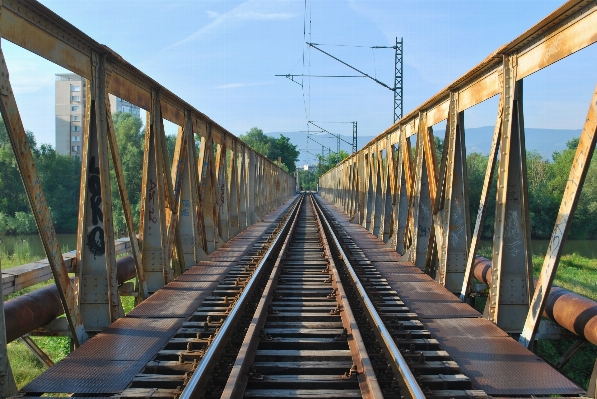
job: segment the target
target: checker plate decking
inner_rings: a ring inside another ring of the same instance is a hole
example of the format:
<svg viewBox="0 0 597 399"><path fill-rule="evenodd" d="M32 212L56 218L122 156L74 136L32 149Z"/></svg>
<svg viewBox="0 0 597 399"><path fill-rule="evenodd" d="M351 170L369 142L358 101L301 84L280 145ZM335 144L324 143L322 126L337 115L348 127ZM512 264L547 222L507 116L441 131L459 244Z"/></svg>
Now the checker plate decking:
<svg viewBox="0 0 597 399"><path fill-rule="evenodd" d="M202 303L229 271L264 233L274 220L291 205L293 201L288 201L266 217L263 222L259 222L248 228L231 240L223 247L210 255L211 261L204 261L190 268L182 277L160 289L122 318L113 323L72 353L20 390L21 393L29 394L54 393L69 393L100 396L104 394L118 394L128 387L133 379L167 342Z"/></svg>
<svg viewBox="0 0 597 399"><path fill-rule="evenodd" d="M475 388L483 390L489 395L527 396L532 395L582 395L584 391L561 374L540 358L523 347L492 323L482 318L478 312L462 302L440 284L430 279L410 279L407 273L409 268L415 276L420 276L420 270L409 262L396 262L380 250L385 249L383 241L379 240L362 227L349 222L347 215L323 198L319 197L340 224L351 237L365 255L398 294L410 311L417 313L422 323L459 366L462 372L471 379Z"/></svg>

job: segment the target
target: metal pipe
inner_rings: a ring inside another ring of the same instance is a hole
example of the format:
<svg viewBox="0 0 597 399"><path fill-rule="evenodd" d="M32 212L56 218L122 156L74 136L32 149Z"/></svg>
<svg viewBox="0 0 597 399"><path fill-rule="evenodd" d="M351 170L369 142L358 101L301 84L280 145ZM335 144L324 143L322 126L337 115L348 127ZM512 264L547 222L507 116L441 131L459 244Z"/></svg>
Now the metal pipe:
<svg viewBox="0 0 597 399"><path fill-rule="evenodd" d="M28 333L47 324L64 313L64 311L56 285L54 284L42 288L9 300L4 303L7 342L11 342ZM118 283L121 284L135 277L135 263L131 256L121 258L117 260L117 275Z"/></svg>
<svg viewBox="0 0 597 399"><path fill-rule="evenodd" d="M544 316L552 320L565 329L594 344L597 344L597 302L557 286L552 286L548 296ZM490 285L492 281L491 267L492 265L491 260L483 257L477 256L473 268L473 274L476 279L486 284Z"/></svg>

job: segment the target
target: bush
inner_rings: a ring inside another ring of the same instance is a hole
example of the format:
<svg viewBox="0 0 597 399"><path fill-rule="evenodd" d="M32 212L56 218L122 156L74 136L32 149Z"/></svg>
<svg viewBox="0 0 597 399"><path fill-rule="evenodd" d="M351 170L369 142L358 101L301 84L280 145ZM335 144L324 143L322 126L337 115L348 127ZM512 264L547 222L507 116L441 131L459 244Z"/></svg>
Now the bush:
<svg viewBox="0 0 597 399"><path fill-rule="evenodd" d="M37 232L37 229L33 215L30 213L20 212L16 212L15 214L16 230L17 234L22 234L24 235L29 234L33 234Z"/></svg>

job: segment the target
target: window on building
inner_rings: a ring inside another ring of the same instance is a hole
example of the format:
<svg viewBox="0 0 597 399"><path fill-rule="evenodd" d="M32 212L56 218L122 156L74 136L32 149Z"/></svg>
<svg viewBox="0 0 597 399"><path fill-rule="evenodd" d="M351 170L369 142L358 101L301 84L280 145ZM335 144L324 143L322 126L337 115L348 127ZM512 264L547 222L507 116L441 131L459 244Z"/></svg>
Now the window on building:
<svg viewBox="0 0 597 399"><path fill-rule="evenodd" d="M81 117L77 115L72 115L71 117L71 121L80 121L81 119Z"/></svg>
<svg viewBox="0 0 597 399"><path fill-rule="evenodd" d="M71 151L74 152L79 153L80 151L80 146L71 146Z"/></svg>
<svg viewBox="0 0 597 399"><path fill-rule="evenodd" d="M80 96L71 96L71 101L80 101Z"/></svg>
<svg viewBox="0 0 597 399"><path fill-rule="evenodd" d="M81 87L77 85L71 85L71 91L75 92L79 92L81 91Z"/></svg>
<svg viewBox="0 0 597 399"><path fill-rule="evenodd" d="M71 131L76 132L77 132L81 131L81 127L76 125L72 125L71 127Z"/></svg>
<svg viewBox="0 0 597 399"><path fill-rule="evenodd" d="M75 142L79 142L80 140L80 136L72 136L72 141Z"/></svg>
<svg viewBox="0 0 597 399"><path fill-rule="evenodd" d="M80 111L80 106L71 106L71 112L76 112Z"/></svg>

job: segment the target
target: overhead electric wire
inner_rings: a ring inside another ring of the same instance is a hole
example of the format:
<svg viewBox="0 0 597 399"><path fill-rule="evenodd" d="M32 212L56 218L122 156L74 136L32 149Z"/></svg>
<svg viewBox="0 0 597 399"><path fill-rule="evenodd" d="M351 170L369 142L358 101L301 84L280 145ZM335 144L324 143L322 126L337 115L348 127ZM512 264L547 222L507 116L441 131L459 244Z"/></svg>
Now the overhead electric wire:
<svg viewBox="0 0 597 399"><path fill-rule="evenodd" d="M396 91L394 90L396 89L391 87L371 76L354 67L334 56L317 47L314 43L308 43L308 45L313 48L336 60L341 63L350 68L358 72L364 76L368 78L385 87L391 91Z"/></svg>
<svg viewBox="0 0 597 399"><path fill-rule="evenodd" d="M308 77L329 78L363 78L366 76L350 75L314 75L300 74L302 75L294 74L276 74L275 76L291 78L292 77Z"/></svg>
<svg viewBox="0 0 597 399"><path fill-rule="evenodd" d="M385 49L385 48L389 49L393 49L396 47L394 46L370 46L356 45L336 44L316 43L311 43L318 46L324 46L345 47L363 48L380 49Z"/></svg>

